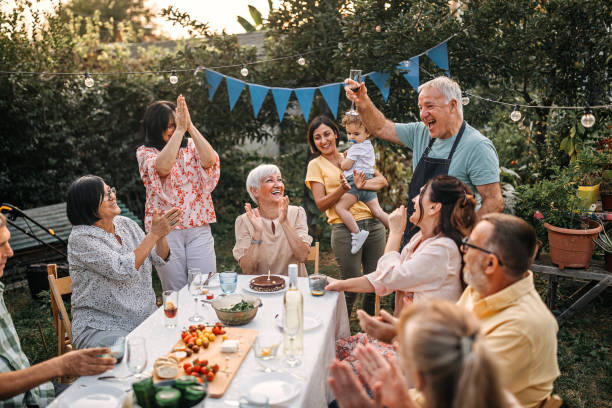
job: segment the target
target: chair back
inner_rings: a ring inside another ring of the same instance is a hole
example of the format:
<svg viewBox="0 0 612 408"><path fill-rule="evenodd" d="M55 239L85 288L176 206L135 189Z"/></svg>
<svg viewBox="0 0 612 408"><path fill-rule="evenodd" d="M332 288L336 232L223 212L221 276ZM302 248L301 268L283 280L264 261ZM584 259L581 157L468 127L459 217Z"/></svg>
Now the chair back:
<svg viewBox="0 0 612 408"><path fill-rule="evenodd" d="M318 274L319 272L319 242L315 242L313 246L311 246L309 252L308 256L306 260L309 261L314 261L314 274Z"/></svg>
<svg viewBox="0 0 612 408"><path fill-rule="evenodd" d="M561 407L563 402L561 398L556 394L552 394L541 403L539 407L542 408L557 408Z"/></svg>
<svg viewBox="0 0 612 408"><path fill-rule="evenodd" d="M71 277L57 278L57 264L48 264L47 268L53 318L56 330L58 349L58 356L72 350L72 345L73 339L72 334L71 323L61 295L71 294Z"/></svg>

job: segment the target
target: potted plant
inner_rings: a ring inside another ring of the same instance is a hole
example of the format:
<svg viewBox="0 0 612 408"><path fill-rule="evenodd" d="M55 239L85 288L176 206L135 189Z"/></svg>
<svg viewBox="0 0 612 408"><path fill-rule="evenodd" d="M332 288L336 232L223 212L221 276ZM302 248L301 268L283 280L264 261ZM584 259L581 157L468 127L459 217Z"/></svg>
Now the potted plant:
<svg viewBox="0 0 612 408"><path fill-rule="evenodd" d="M608 272L612 272L612 238L608 234L608 233L601 222L602 230L599 234L595 242L599 247L603 249L604 253L605 263L605 267Z"/></svg>
<svg viewBox="0 0 612 408"><path fill-rule="evenodd" d="M604 162L604 155L590 147L584 147L571 163L571 169L574 174L575 181L579 184L577 193L578 199L577 205L580 209L589 211L592 205L596 203L599 193Z"/></svg>
<svg viewBox="0 0 612 408"><path fill-rule="evenodd" d="M572 183L573 175L572 169L560 169L556 166L551 173L558 175L554 178L540 181L530 186L520 186L517 190L517 196L519 200L517 207L517 214L529 221L536 220L536 229L543 242L547 239L550 252L551 259L561 270L567 267L578 268L588 268L594 249L596 235L602 230L602 226L595 221L584 218L577 207L577 184Z"/></svg>

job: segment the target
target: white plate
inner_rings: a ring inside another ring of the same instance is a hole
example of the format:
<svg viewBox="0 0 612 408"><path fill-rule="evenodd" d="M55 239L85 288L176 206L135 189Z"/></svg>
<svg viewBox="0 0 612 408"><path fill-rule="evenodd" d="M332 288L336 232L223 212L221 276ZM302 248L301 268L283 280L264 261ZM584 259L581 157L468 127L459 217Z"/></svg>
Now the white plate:
<svg viewBox="0 0 612 408"><path fill-rule="evenodd" d="M270 406L286 403L297 396L301 389L301 386L299 382L288 380L288 375L284 373L274 372L253 377L248 381L252 384L248 391L248 395L258 394L268 396Z"/></svg>
<svg viewBox="0 0 612 408"><path fill-rule="evenodd" d="M104 384L96 384L68 392L73 390L68 390L63 394L60 397L61 406L68 406L72 408L119 408L122 406L122 402L126 395L126 393L120 388Z"/></svg>
<svg viewBox="0 0 612 408"><path fill-rule="evenodd" d="M307 312L304 315L304 331L311 330L317 327L321 324L321 321L317 315L312 315ZM277 314L275 317L276 324L280 329L284 329L284 323L280 314Z"/></svg>
<svg viewBox="0 0 612 408"><path fill-rule="evenodd" d="M285 287L276 291L268 292L262 292L251 289L249 285L250 281L258 276L253 275L251 279L245 280L241 282L241 289L247 292L256 294L260 295L273 294L277 294L286 291L289 284L288 277L280 275L274 275L277 276L281 276L285 281ZM266 275L258 275L261 276L268 276Z"/></svg>

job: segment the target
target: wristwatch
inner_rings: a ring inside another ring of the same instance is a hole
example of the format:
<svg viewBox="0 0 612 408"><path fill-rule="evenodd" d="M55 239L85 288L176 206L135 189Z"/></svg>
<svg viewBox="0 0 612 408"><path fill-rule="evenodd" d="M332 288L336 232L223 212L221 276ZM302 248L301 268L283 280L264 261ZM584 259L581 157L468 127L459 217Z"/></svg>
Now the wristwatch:
<svg viewBox="0 0 612 408"><path fill-rule="evenodd" d="M256 245L260 245L263 241L261 239L257 240L252 239L251 242L251 244Z"/></svg>

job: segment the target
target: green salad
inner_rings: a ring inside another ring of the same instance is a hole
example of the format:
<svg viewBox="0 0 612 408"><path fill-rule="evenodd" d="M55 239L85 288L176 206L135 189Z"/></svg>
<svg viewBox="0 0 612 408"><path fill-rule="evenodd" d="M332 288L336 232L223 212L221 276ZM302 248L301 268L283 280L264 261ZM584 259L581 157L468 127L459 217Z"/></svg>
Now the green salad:
<svg viewBox="0 0 612 408"><path fill-rule="evenodd" d="M245 311L249 310L254 309L254 308L253 304L248 302L244 300L240 300L242 301L234 305L230 308L225 308L219 309L219 310L227 312L234 312Z"/></svg>

